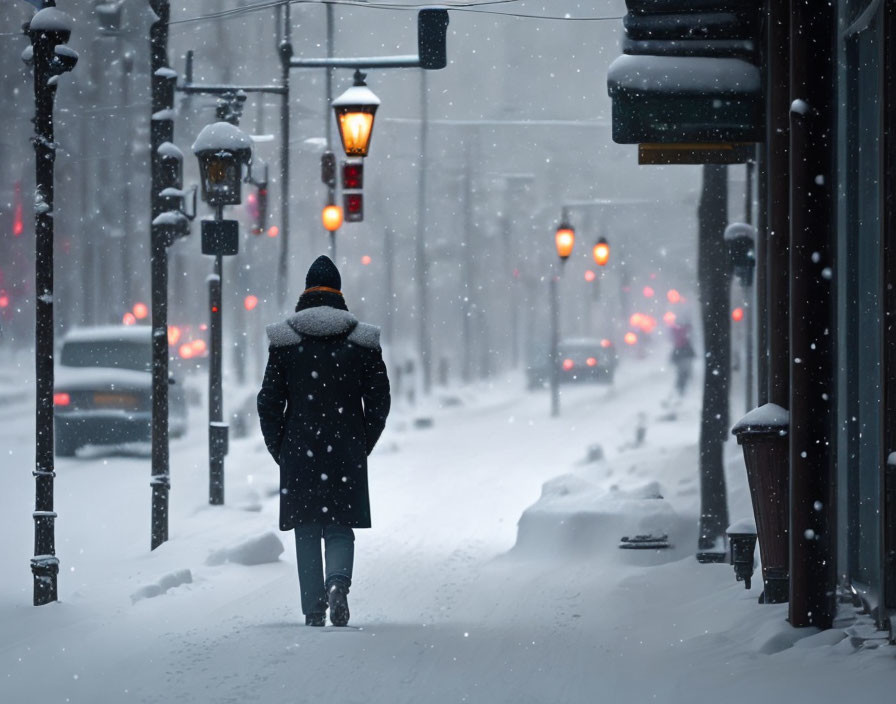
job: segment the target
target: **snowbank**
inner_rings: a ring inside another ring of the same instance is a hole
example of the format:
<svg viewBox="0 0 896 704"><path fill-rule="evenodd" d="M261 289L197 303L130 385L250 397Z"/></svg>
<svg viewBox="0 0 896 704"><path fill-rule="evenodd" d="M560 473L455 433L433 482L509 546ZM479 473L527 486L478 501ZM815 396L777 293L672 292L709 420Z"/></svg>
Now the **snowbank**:
<svg viewBox="0 0 896 704"><path fill-rule="evenodd" d="M663 497L663 490L657 482L651 481L624 490L613 484L607 492L581 476L566 474L544 483L540 499L525 511L519 521L517 539L511 554L532 558L550 556L557 558L581 557L585 555L606 557L618 561L656 564L675 560L691 551L695 528L691 519L683 519ZM670 548L655 550L619 550L621 538L639 535L668 536Z"/></svg>
<svg viewBox="0 0 896 704"><path fill-rule="evenodd" d="M279 557L284 551L284 547L278 536L272 532L268 532L262 535L247 540L232 547L221 549L210 554L206 561L207 565L218 565L226 563L234 563L249 566L278 562Z"/></svg>

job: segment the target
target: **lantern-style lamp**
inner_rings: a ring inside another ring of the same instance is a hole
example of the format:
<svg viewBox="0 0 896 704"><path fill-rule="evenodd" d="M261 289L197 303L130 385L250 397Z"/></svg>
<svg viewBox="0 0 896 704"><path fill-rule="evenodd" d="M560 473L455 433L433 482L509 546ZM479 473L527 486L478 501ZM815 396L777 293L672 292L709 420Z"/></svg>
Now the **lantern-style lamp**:
<svg viewBox="0 0 896 704"><path fill-rule="evenodd" d="M575 232L573 227L568 222L564 221L558 227L555 235L555 239L557 254L563 262L571 255L575 241Z"/></svg>
<svg viewBox="0 0 896 704"><path fill-rule="evenodd" d="M332 105L338 123L343 146L345 153L348 157L366 157L368 153L375 115L380 102L379 98L367 87L364 79L366 75L358 70L354 75L354 85L333 101Z"/></svg>
<svg viewBox="0 0 896 704"><path fill-rule="evenodd" d="M321 216L323 225L327 231L334 232L340 228L343 222L343 215L342 208L334 204L329 204L323 208Z"/></svg>
<svg viewBox="0 0 896 704"><path fill-rule="evenodd" d="M242 166L250 164L252 152L250 138L241 130L230 123L221 121L204 127L191 148L199 161L203 200L214 206L240 204L241 198Z"/></svg>
<svg viewBox="0 0 896 704"><path fill-rule="evenodd" d="M593 248L593 258L597 265L601 266L605 266L608 261L610 253L610 248L607 240L602 236L597 242Z"/></svg>

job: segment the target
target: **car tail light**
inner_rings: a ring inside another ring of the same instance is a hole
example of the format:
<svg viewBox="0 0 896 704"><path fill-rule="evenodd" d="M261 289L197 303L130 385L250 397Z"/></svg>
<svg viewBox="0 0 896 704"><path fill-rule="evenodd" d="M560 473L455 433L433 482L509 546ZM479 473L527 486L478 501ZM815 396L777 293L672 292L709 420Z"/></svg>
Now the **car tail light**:
<svg viewBox="0 0 896 704"><path fill-rule="evenodd" d="M568 371L574 368L574 363L572 359L567 358L563 361L562 366L564 370Z"/></svg>
<svg viewBox="0 0 896 704"><path fill-rule="evenodd" d="M612 344L609 339L602 339L601 342L601 347L604 348L609 348Z"/></svg>
<svg viewBox="0 0 896 704"><path fill-rule="evenodd" d="M54 406L67 406L71 403L70 395L65 392L56 392L53 396Z"/></svg>
<svg viewBox="0 0 896 704"><path fill-rule="evenodd" d="M597 361L596 358L592 357L588 357L586 361L586 363L589 367L593 367L597 365Z"/></svg>

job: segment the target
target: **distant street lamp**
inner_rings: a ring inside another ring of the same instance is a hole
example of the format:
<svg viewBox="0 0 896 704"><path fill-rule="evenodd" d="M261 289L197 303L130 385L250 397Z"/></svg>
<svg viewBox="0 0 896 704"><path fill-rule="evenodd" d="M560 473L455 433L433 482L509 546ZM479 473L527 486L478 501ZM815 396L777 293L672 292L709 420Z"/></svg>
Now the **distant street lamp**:
<svg viewBox="0 0 896 704"><path fill-rule="evenodd" d="M551 408L551 416L559 416L559 312L558 285L559 273L553 273L550 279L551 325L550 360ZM569 223L565 208L563 216L555 234L555 245L562 269L573 250L575 242L575 230Z"/></svg>
<svg viewBox="0 0 896 704"><path fill-rule="evenodd" d="M575 229L564 219L558 227L555 234L555 243L558 256L562 262L565 262L571 254L574 247L575 239Z"/></svg>
<svg viewBox="0 0 896 704"><path fill-rule="evenodd" d="M380 104L380 100L366 85L364 80L367 75L356 69L354 76L354 85L334 100L332 104L336 117L345 154L349 157L366 157L368 153L376 111Z"/></svg>
<svg viewBox="0 0 896 704"><path fill-rule="evenodd" d="M333 204L329 204L323 208L321 215L323 225L327 231L331 233L334 232L340 228L343 222L343 213L341 208L337 205Z"/></svg>
<svg viewBox="0 0 896 704"><path fill-rule="evenodd" d="M228 450L228 425L223 422L222 383L222 256L237 255L239 242L238 221L223 219L223 206L241 203L242 168L251 162L252 151L250 138L237 127L222 121L204 127L191 147L199 162L203 200L215 207L215 219L202 221L202 253L215 256L213 275L208 276L210 317L209 402L209 504L220 505L224 503L224 458Z"/></svg>
<svg viewBox="0 0 896 704"><path fill-rule="evenodd" d="M609 260L610 248L607 240L605 237L601 237L594 246L592 252L594 260L598 266L605 266Z"/></svg>

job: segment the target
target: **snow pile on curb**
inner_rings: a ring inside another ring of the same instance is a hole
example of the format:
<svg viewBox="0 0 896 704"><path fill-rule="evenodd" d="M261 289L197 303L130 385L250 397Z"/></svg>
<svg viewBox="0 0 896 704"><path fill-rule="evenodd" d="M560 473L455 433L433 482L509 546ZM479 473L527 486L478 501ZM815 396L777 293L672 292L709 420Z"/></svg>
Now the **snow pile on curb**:
<svg viewBox="0 0 896 704"><path fill-rule="evenodd" d="M207 565L214 566L226 563L234 563L249 566L279 562L279 557L284 551L284 545L275 533L269 532L262 535L252 538L234 546L218 550L210 554L206 561Z"/></svg>
<svg viewBox="0 0 896 704"><path fill-rule="evenodd" d="M131 595L131 602L134 604L142 600L156 597L164 594L171 589L178 587L184 584L189 584L193 582L191 570L187 569L183 569L168 574L162 577L158 582L147 585L139 589Z"/></svg>
<svg viewBox="0 0 896 704"><path fill-rule="evenodd" d="M598 554L613 556L619 561L645 560L651 563L667 562L679 558L677 546L690 545L687 536L694 531L693 520L681 518L663 497L663 490L657 482L648 482L625 490L613 485L606 491L581 476L566 473L543 484L541 498L523 513L518 524L517 542L510 554L526 557L579 557ZM668 535L671 548L666 550L622 551L617 548L622 537L647 534L658 536Z"/></svg>

